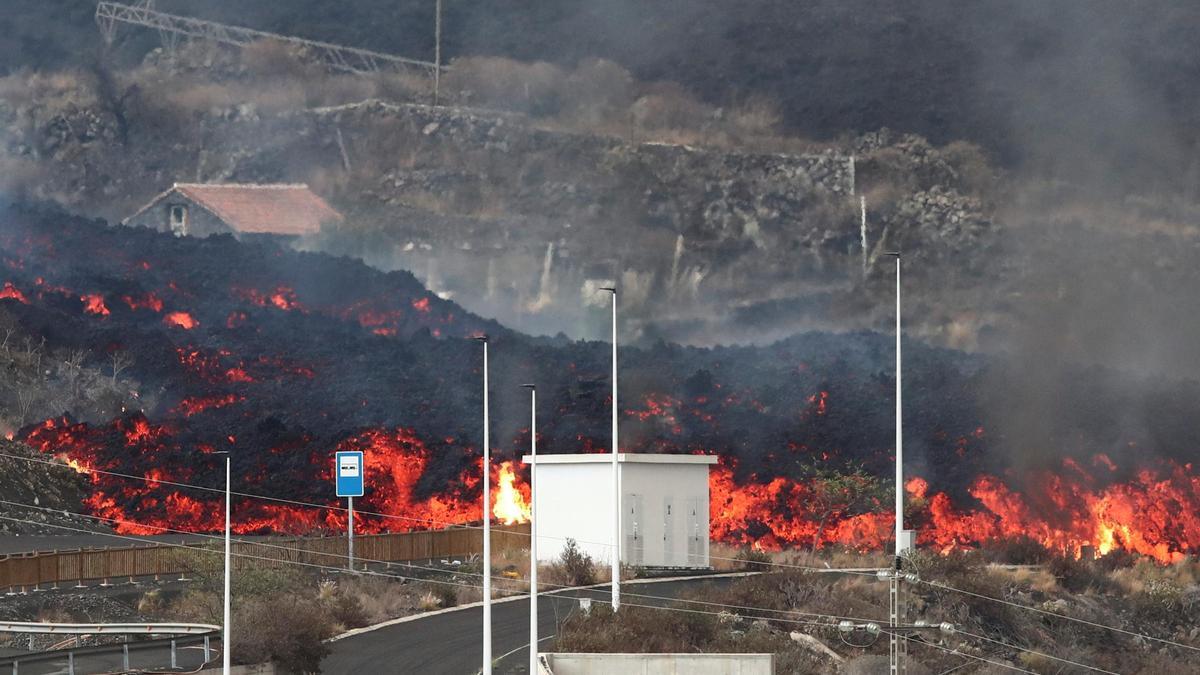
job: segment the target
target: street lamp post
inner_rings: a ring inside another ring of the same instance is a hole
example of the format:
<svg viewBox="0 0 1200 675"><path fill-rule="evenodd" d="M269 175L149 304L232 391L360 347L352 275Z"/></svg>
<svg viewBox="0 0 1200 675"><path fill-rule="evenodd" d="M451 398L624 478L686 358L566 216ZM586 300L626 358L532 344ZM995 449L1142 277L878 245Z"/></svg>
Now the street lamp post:
<svg viewBox="0 0 1200 675"><path fill-rule="evenodd" d="M895 675L906 669L905 658L907 650L907 641L894 630L900 625L904 610L902 606L902 556L905 544L904 517L903 459L902 409L902 380L900 251L887 254L896 258L895 297L895 483L895 552L893 569L890 578L889 598L890 602L890 672Z"/></svg>
<svg viewBox="0 0 1200 675"><path fill-rule="evenodd" d="M612 580L611 587L612 591L611 598L612 609L615 613L619 609L620 597L620 565L621 561L620 532L621 504L619 464L618 416L617 315L617 291L614 286L600 289L612 293L612 366L611 383L612 387L611 398L612 476L613 503L611 572Z"/></svg>
<svg viewBox="0 0 1200 675"><path fill-rule="evenodd" d="M538 638L538 593L537 522L535 502L537 496L537 452L536 403L536 386L532 384L521 385L530 391L531 420L530 433L531 444L530 477L530 610L529 674L533 675L537 674Z"/></svg>
<svg viewBox="0 0 1200 675"><path fill-rule="evenodd" d="M231 453L227 451L219 451L215 454L225 454L225 497L224 520L224 578L223 601L222 655L222 666L224 675L229 675L231 666Z"/></svg>
<svg viewBox="0 0 1200 675"><path fill-rule="evenodd" d="M490 460L488 370L488 336L481 335L473 338L483 344L483 458L482 471L483 551L482 555L483 587L483 640L482 675L492 675L491 605L490 522Z"/></svg>

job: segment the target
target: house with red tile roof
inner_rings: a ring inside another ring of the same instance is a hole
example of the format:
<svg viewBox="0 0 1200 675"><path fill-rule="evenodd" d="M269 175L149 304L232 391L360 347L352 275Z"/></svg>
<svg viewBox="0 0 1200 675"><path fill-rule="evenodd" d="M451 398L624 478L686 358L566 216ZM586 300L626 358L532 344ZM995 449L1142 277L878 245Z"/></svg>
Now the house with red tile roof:
<svg viewBox="0 0 1200 675"><path fill-rule="evenodd" d="M199 184L177 183L121 223L128 226L140 226L174 233L178 236L206 237L214 234L229 233L239 237L264 235L288 237L300 237L317 233L324 227L340 224L344 217L304 184Z"/></svg>

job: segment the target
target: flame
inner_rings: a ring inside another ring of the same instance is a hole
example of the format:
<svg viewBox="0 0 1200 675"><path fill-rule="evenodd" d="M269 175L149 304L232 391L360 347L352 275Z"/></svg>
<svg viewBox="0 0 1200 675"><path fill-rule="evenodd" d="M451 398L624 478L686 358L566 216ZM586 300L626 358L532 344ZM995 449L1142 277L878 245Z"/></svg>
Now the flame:
<svg viewBox="0 0 1200 675"><path fill-rule="evenodd" d="M164 323L182 328L186 330L191 330L198 326L199 322L192 317L189 313L180 311L178 312L171 312L164 316Z"/></svg>
<svg viewBox="0 0 1200 675"><path fill-rule="evenodd" d="M132 310L147 309L157 313L162 311L164 305L162 299L153 293L147 293L140 296L125 295L122 299Z"/></svg>
<svg viewBox="0 0 1200 675"><path fill-rule="evenodd" d="M190 417L211 409L217 409L225 407L244 401L246 397L236 394L230 393L221 395L189 397L182 400L172 412Z"/></svg>
<svg viewBox="0 0 1200 675"><path fill-rule="evenodd" d="M109 316L111 312L107 307L105 303L104 298L101 294L85 294L79 297L84 304L84 309L86 313L101 316Z"/></svg>
<svg viewBox="0 0 1200 675"><path fill-rule="evenodd" d="M29 301L23 293L10 282L5 282L3 287L0 291L0 299L12 299L24 304L29 304Z"/></svg>
<svg viewBox="0 0 1200 675"><path fill-rule="evenodd" d="M930 526L920 530L919 541L944 551L996 539L1029 537L1050 549L1079 557L1085 545L1103 554L1119 548L1149 556L1163 563L1175 563L1200 548L1200 477L1192 476L1192 466L1168 462L1158 469L1144 468L1136 472L1132 480L1098 487L1095 477L1076 463L1067 461L1063 473L1041 472L1029 477L1034 488L1024 494L1016 492L998 478L985 474L975 479L968 491L984 508L967 510L956 508L945 493L935 494L929 503ZM1106 457L1093 462L1106 470L1114 464Z"/></svg>
<svg viewBox="0 0 1200 675"><path fill-rule="evenodd" d="M73 458L62 456L58 458L63 461L68 466L80 474L90 474L92 470Z"/></svg>
<svg viewBox="0 0 1200 675"><path fill-rule="evenodd" d="M515 485L518 479L515 473L512 461L506 461L500 464L498 472L498 484L493 501L492 513L495 518L506 525L529 522L531 515L531 509L527 495L528 488L524 492Z"/></svg>

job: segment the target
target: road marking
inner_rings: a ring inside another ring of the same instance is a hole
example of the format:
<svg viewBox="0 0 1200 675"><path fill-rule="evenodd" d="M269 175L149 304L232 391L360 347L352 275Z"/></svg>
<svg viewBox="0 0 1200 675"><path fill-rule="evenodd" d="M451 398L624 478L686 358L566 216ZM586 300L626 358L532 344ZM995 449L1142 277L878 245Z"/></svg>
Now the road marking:
<svg viewBox="0 0 1200 675"><path fill-rule="evenodd" d="M529 647L529 642L504 654L494 660L494 663L500 663L506 658L516 653ZM557 635L552 635L539 638L538 642L540 642L554 638Z"/></svg>

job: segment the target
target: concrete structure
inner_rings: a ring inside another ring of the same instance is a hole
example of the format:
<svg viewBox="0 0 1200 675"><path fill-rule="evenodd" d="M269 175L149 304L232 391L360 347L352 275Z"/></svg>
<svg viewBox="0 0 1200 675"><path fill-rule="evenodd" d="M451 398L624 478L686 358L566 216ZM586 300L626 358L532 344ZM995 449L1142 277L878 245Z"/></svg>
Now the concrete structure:
<svg viewBox="0 0 1200 675"><path fill-rule="evenodd" d="M123 221L123 225L144 227L174 233L178 236L206 237L214 234L231 233L240 236L268 235L294 237L315 234L324 226L339 224L344 218L304 184L259 185L251 184L185 184L177 183Z"/></svg>
<svg viewBox="0 0 1200 675"><path fill-rule="evenodd" d="M621 521L622 563L642 567L709 568L709 466L718 462L715 456L620 453L619 457L622 515ZM534 501L534 517L538 525L538 559L546 561L559 557L568 537L574 539L582 550L598 561L611 562L613 492L611 488L611 454L538 455L538 493ZM528 464L531 458L527 454L522 460Z"/></svg>
<svg viewBox="0 0 1200 675"><path fill-rule="evenodd" d="M625 675L774 675L774 654L614 654L592 653L545 653L540 655L539 675L607 675L620 672Z"/></svg>

